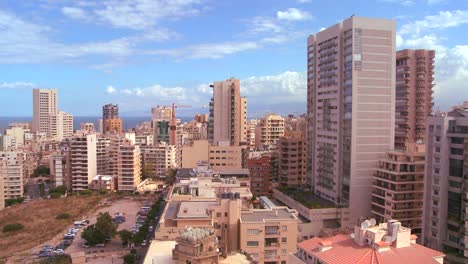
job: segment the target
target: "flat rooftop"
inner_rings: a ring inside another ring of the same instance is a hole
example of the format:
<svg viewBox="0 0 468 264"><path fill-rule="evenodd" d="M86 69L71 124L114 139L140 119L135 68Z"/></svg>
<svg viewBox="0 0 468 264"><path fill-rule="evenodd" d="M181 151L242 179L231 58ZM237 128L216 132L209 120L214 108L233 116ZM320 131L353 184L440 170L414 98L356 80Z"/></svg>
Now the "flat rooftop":
<svg viewBox="0 0 468 264"><path fill-rule="evenodd" d="M333 208L334 208L338 207L333 203L322 198L316 195L311 191L306 191L290 188L284 187L282 188L278 188L277 190L283 193L292 198L296 201L309 208L310 209Z"/></svg>
<svg viewBox="0 0 468 264"><path fill-rule="evenodd" d="M147 253L147 254L144 259L143 264L168 264L177 263L177 261L172 259L172 251L175 247L176 243L176 241L168 241L152 240Z"/></svg>
<svg viewBox="0 0 468 264"><path fill-rule="evenodd" d="M181 202L177 214L177 218L205 218L209 217L208 210L211 206L217 205L217 202L195 201L188 201L186 202Z"/></svg>
<svg viewBox="0 0 468 264"><path fill-rule="evenodd" d="M241 221L244 223L262 223L269 220L290 220L294 219L297 220L297 215L295 214L295 210L293 210L285 208L279 208L274 210L264 209L255 210L248 212L242 212L241 215Z"/></svg>

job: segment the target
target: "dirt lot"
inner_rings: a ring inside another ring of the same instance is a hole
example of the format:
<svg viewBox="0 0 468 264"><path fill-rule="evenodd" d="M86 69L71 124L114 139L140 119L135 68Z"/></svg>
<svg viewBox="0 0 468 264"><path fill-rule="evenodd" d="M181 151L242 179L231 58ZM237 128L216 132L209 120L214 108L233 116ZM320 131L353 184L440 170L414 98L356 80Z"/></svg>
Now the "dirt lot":
<svg viewBox="0 0 468 264"><path fill-rule="evenodd" d="M0 211L0 228L7 224L16 223L21 223L25 228L19 231L4 233L0 231L0 263L8 257L12 255L35 247L45 242L50 240L62 232L72 223L74 219L78 219L83 215L93 210L98 206L99 202L106 197L102 195L92 195L88 196L76 196L59 199L43 200L34 201L24 204L17 205L10 208ZM59 220L54 218L61 213L69 213L70 219Z"/></svg>

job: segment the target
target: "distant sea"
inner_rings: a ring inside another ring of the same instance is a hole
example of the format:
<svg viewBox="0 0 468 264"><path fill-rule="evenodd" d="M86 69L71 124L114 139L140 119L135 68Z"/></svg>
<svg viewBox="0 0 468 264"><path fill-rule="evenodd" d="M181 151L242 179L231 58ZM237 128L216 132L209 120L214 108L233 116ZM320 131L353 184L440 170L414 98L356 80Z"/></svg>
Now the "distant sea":
<svg viewBox="0 0 468 264"><path fill-rule="evenodd" d="M134 117L121 117L123 120L123 130L134 128L140 123L151 120L151 116L136 116ZM15 122L31 122L32 117L0 117L0 133L3 134L6 128L7 129L9 124ZM98 125L97 123L98 119L103 117L89 116L74 116L74 129L76 130L80 129L80 124L86 122L94 123L96 129L98 129ZM190 121L193 117L179 117L184 122Z"/></svg>

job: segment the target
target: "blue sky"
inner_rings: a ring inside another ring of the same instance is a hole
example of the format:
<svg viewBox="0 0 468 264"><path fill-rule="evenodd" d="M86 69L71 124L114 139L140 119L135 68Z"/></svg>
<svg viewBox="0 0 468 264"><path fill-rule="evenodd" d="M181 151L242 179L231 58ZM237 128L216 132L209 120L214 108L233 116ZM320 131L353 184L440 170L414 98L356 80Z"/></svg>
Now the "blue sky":
<svg viewBox="0 0 468 264"><path fill-rule="evenodd" d="M383 0L369 1L327 0L237 0L227 1L205 0L43 0L27 1L5 0L0 2L0 116L30 116L32 112L32 88L57 88L59 92L59 108L75 115L99 116L101 106L110 102L119 104L122 115L149 115L151 106L175 102L193 107L179 109L179 115L190 115L194 112L205 112L210 96L209 83L231 77L240 78L242 93L248 98L249 116L261 116L267 112L302 113L306 109L305 50L307 37L352 15L397 19L397 48L430 48L436 50L436 71L435 104L443 110L468 98L468 0Z"/></svg>

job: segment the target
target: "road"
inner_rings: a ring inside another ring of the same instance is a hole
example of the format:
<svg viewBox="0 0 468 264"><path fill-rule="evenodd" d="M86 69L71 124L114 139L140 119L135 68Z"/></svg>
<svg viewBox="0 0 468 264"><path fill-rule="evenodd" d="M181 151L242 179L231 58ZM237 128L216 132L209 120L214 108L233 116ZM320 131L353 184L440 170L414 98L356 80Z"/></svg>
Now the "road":
<svg viewBox="0 0 468 264"><path fill-rule="evenodd" d="M137 249L137 256L139 256L138 260L137 258L137 263L143 263L144 259L147 254L149 248L150 242L150 240L153 240L155 236L156 228L156 227L158 224L161 216L164 210L165 204L166 204L165 201L162 201L161 204L160 209L158 213L156 218L154 219L153 220L152 227L153 225L153 231L148 233L148 235L146 239L147 241L147 245L143 247L141 247Z"/></svg>

